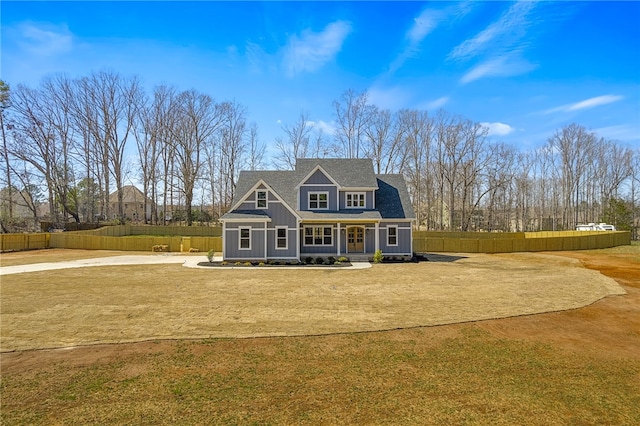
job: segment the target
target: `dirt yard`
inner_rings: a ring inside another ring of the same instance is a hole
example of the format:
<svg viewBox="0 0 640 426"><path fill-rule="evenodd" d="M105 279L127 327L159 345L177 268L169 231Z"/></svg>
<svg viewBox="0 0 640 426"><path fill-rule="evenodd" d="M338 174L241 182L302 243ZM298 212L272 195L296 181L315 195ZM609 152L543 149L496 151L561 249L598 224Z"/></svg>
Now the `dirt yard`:
<svg viewBox="0 0 640 426"><path fill-rule="evenodd" d="M419 265L377 265L365 271L314 271L302 280L291 280L291 271L267 277L264 271L238 279L226 271L194 271L178 266L128 267L123 271L105 267L1 277L2 351L0 355L2 379L2 420L8 424L161 424L182 423L249 424L535 424L636 425L640 420L640 245L603 250L509 255L441 255ZM312 337L277 337L237 339L174 340L169 337L207 337L215 329L241 336L340 332ZM2 265L17 261L34 253L3 254ZM91 342L165 338L137 343L95 344ZM21 349L83 345L61 349L25 350ZM80 259L83 253L64 253ZM350 333L378 329L389 331ZM48 261L59 254L50 252ZM198 306L191 312L187 304Z"/></svg>
<svg viewBox="0 0 640 426"><path fill-rule="evenodd" d="M2 276L0 315L2 322L0 345L2 351L54 348L104 343L120 343L164 339L227 338L312 335L386 330L467 322L573 309L591 304L605 297L626 294L614 280L581 266L577 260L550 255L517 253L498 255L475 254L461 255L431 255L428 262L400 264L377 264L367 270L284 270L257 268L225 269L187 269L178 264L106 266L36 272ZM26 253L7 257L30 256Z"/></svg>

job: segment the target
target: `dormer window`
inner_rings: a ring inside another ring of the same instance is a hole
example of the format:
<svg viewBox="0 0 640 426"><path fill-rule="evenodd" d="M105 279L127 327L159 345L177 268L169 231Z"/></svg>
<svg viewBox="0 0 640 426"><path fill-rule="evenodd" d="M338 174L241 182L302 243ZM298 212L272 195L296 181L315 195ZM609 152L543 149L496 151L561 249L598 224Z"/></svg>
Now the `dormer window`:
<svg viewBox="0 0 640 426"><path fill-rule="evenodd" d="M359 193L346 193L346 207L349 208L365 208L365 193L361 192Z"/></svg>
<svg viewBox="0 0 640 426"><path fill-rule="evenodd" d="M328 192L309 192L308 197L308 201L309 209L314 210L326 210L329 208L328 203Z"/></svg>
<svg viewBox="0 0 640 426"><path fill-rule="evenodd" d="M265 190L260 190L256 191L256 208L259 209L263 209L267 208L267 191Z"/></svg>

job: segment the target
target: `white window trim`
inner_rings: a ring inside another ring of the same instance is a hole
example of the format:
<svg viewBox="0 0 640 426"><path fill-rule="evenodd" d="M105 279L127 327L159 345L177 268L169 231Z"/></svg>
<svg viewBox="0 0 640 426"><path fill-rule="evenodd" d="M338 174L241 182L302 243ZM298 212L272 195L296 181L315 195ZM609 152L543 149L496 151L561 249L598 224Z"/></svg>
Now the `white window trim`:
<svg viewBox="0 0 640 426"><path fill-rule="evenodd" d="M307 199L308 203L307 206L309 210L329 210L329 191L309 191L307 194ZM327 207L324 208L319 206L320 201L318 196L317 204L318 202L318 207L314 208L311 207L311 195L320 195L322 194L326 195L326 199Z"/></svg>
<svg viewBox="0 0 640 426"><path fill-rule="evenodd" d="M302 239L303 243L303 246L308 247L331 247L334 245L333 226L303 226L303 235ZM315 233L313 234L312 239L312 244L306 244L306 229L314 229L318 228L322 229L322 244L314 244L315 237ZM331 229L331 244L325 244L324 241L325 236L323 230L327 228Z"/></svg>
<svg viewBox="0 0 640 426"><path fill-rule="evenodd" d="M345 195L345 208L350 209L362 209L366 208L366 193L364 192L346 192ZM348 196L351 195L352 197L352 201L351 199L352 203L355 196L359 201L360 196L363 196L362 197L364 204L363 206L349 206L348 201Z"/></svg>
<svg viewBox="0 0 640 426"><path fill-rule="evenodd" d="M278 250L288 250L289 232L289 230L287 226L276 226L275 229L275 249ZM285 242L285 246L283 247L279 247L278 244L278 238L279 240L278 234L278 230L280 229L284 229L285 231L285 238L284 236Z"/></svg>
<svg viewBox="0 0 640 426"><path fill-rule="evenodd" d="M252 227L243 226L242 227L238 227L238 250L245 250L250 251L251 249L251 243L252 237L251 239ZM242 230L246 228L249 232L249 238L248 236L249 243L249 247L247 248L243 248L241 242L243 238L242 235Z"/></svg>
<svg viewBox="0 0 640 426"><path fill-rule="evenodd" d="M395 247L398 246L398 238L399 240L398 231L398 226L396 225L388 225L387 228L387 246L391 247ZM391 229L395 229L395 240L396 240L395 244L391 244L390 241L390 235L389 230Z"/></svg>
<svg viewBox="0 0 640 426"><path fill-rule="evenodd" d="M257 189L255 192L255 208L258 209L267 209L268 207L268 191L265 189ZM264 192L265 196L264 200L265 204L265 207L261 207L257 204L259 203L258 194L262 192Z"/></svg>

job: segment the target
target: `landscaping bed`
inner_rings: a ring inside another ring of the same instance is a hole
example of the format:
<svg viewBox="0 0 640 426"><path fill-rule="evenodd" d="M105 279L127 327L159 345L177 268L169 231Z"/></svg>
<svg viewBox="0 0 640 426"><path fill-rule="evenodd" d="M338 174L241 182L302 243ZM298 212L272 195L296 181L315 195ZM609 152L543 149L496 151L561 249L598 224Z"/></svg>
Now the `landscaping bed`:
<svg viewBox="0 0 640 426"><path fill-rule="evenodd" d="M317 266L334 267L347 267L352 265L349 259L345 257L336 258L332 256L326 257L306 257L299 261L297 260L270 260L266 261L262 260L242 261L212 261L213 256L209 256L209 261L198 263L198 266L211 267L262 267L297 266L301 267L310 266L319 267Z"/></svg>

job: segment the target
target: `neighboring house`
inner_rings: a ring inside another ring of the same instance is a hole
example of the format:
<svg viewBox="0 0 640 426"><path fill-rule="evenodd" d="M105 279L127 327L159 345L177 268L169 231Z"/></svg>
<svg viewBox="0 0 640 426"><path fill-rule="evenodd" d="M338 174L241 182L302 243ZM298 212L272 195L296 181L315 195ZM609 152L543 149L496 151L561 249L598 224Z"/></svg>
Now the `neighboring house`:
<svg viewBox="0 0 640 426"><path fill-rule="evenodd" d="M122 201L123 205L123 214L125 219L131 220L137 222L142 222L151 219L152 202L153 201L147 198L146 209L146 214L145 211L145 197L142 191L132 185L127 185L122 187L123 195ZM109 207L112 218L117 218L119 214L118 193L115 191L109 195Z"/></svg>
<svg viewBox="0 0 640 426"><path fill-rule="evenodd" d="M378 248L386 255L412 256L412 230L415 216L403 176L394 174L375 175L371 159L298 159L294 171L244 171L240 173L232 207L220 220L223 225L223 259L228 260L295 260L307 257L328 256L358 258L370 258Z"/></svg>

